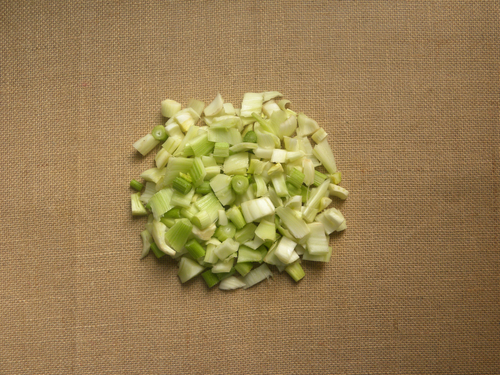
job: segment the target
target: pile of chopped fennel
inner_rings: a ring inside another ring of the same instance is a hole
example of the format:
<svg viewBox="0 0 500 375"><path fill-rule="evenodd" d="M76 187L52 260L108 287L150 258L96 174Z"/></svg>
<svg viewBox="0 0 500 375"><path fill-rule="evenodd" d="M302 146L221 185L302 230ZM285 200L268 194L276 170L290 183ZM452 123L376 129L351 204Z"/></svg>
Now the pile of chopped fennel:
<svg viewBox="0 0 500 375"><path fill-rule="evenodd" d="M328 235L346 229L346 221L339 210L330 206L332 198L346 200L349 191L339 186L341 175L337 170L335 160L327 139L328 135L315 121L304 114L294 112L278 91L259 93L246 93L239 109L225 102L219 93L207 107L202 101L191 100L185 109L179 102L168 99L161 102L161 113L167 120L164 126L159 125L132 146L144 156L162 143L155 157L156 167L146 170L140 175L144 183L132 179L130 186L138 192L131 195L132 215L137 216L148 216L146 229L140 233L143 242L142 259L152 251L158 259L167 254L178 261L178 275L182 284L200 274L209 288L219 284L219 289L228 290L250 287L272 276L269 265L275 266L279 272L285 271L297 282L305 276L300 260L329 262L332 252Z"/></svg>

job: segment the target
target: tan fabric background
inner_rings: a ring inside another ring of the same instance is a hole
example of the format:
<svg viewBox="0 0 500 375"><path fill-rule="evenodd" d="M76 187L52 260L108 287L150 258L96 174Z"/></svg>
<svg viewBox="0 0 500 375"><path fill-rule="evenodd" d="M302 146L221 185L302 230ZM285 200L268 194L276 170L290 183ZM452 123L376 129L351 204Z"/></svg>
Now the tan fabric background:
<svg viewBox="0 0 500 375"><path fill-rule="evenodd" d="M2 143L1 243L0 266L0 374L467 374L500 374L500 246L499 1L292 1L288 2L194 1L4 1L0 1L0 136ZM159 102L168 97L187 103L191 97L210 102L217 92L238 106L245 91L280 90L297 110L306 112L326 128L350 197L341 207L350 225L345 233L332 239L336 251L330 264L305 264L306 278L297 285L284 274L247 291L228 293L206 289L201 278L181 286L173 261L139 260L142 220L130 218L128 182L152 164L153 156L141 159L130 146L160 121Z"/></svg>

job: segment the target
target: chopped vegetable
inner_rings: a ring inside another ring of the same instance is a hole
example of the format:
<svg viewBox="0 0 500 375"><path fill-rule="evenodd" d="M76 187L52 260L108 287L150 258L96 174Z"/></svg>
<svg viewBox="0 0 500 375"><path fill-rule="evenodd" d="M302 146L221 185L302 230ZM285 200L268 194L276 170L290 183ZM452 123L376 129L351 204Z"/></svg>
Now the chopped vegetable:
<svg viewBox="0 0 500 375"><path fill-rule="evenodd" d="M288 265L285 269L286 272L292 277L295 282L297 282L302 279L305 275L305 274L300 264L299 260L298 260L293 263Z"/></svg>
<svg viewBox="0 0 500 375"><path fill-rule="evenodd" d="M348 193L347 189L341 187L332 183L329 186L330 195L333 196L337 197L343 200L347 199Z"/></svg>
<svg viewBox="0 0 500 375"><path fill-rule="evenodd" d="M139 192L143 190L144 185L134 179L130 181L130 187Z"/></svg>
<svg viewBox="0 0 500 375"><path fill-rule="evenodd" d="M257 228L254 223L249 223L242 228L237 231L236 232L234 238L237 242L241 243L245 243L252 240L254 238L256 229Z"/></svg>
<svg viewBox="0 0 500 375"><path fill-rule="evenodd" d="M203 278L209 288L211 288L217 284L218 282L219 284L219 279L216 274L212 273L211 270L208 270L204 272L203 271L202 276Z"/></svg>
<svg viewBox="0 0 500 375"><path fill-rule="evenodd" d="M264 241L268 240L273 241L277 240L276 239L276 227L274 222L271 222L266 220L262 220L255 231L255 235Z"/></svg>
<svg viewBox="0 0 500 375"><path fill-rule="evenodd" d="M225 224L227 225L221 225L216 229L215 233L215 237L220 241L225 241L225 240L230 238L234 238L236 232L236 228L234 224L230 223Z"/></svg>
<svg viewBox="0 0 500 375"><path fill-rule="evenodd" d="M183 283L201 274L209 289L218 284L221 290L246 289L272 276L269 265L275 266L279 272L285 271L296 283L306 275L300 261L328 262L332 254L329 234L347 229L346 219L338 209L329 207L334 198L347 199L349 192L340 186L341 174L337 169L326 131L314 120L304 114L293 111L288 99L276 100L281 95L277 90L258 93L246 93L239 107L225 102L219 93L207 107L203 101L192 99L184 109L182 104L170 99L161 101L161 112L168 120L134 143L133 147L145 156L162 142L155 156L155 167L146 170L139 176L146 182L130 181L130 187L138 192L131 195L132 216L147 216L146 229L141 232L142 245L141 260L151 252L159 258L167 254L179 262L178 276Z"/></svg>
<svg viewBox="0 0 500 375"><path fill-rule="evenodd" d="M181 177L176 177L174 180L172 185L174 189L184 195L191 191L192 187L191 183L185 179Z"/></svg>
<svg viewBox="0 0 500 375"><path fill-rule="evenodd" d="M150 245L150 247L152 251L156 257L158 259L166 255L164 252L163 253L153 241Z"/></svg>
<svg viewBox="0 0 500 375"><path fill-rule="evenodd" d="M164 126L162 125L158 125L154 127L151 134L152 134L155 139L159 141L166 141L168 137Z"/></svg>
<svg viewBox="0 0 500 375"><path fill-rule="evenodd" d="M271 214L275 211L275 207L271 201L268 197L262 197L264 198L259 198L242 203L241 207L244 219L247 223L255 221Z"/></svg>
<svg viewBox="0 0 500 375"><path fill-rule="evenodd" d="M250 131L246 133L243 139L243 142L254 143L258 142L257 141L257 136L255 132L254 131Z"/></svg>
<svg viewBox="0 0 500 375"><path fill-rule="evenodd" d="M211 104L206 107L204 111L206 117L207 116L213 116L217 114L222 110L223 106L223 100L220 94L217 94L216 98L211 102Z"/></svg>
<svg viewBox="0 0 500 375"><path fill-rule="evenodd" d="M211 192L212 191L210 185L211 184L207 181L205 181L201 183L201 185L196 188L196 193L198 194L205 195Z"/></svg>
<svg viewBox="0 0 500 375"><path fill-rule="evenodd" d="M181 103L179 103L173 100L168 99L161 101L161 112L163 116L169 118L173 117L176 113L180 111L182 107Z"/></svg>
<svg viewBox="0 0 500 375"><path fill-rule="evenodd" d="M219 289L226 290L232 290L244 287L247 286L245 285L247 284L237 277L233 276L231 276L221 281L219 285Z"/></svg>
<svg viewBox="0 0 500 375"><path fill-rule="evenodd" d="M244 289L246 289L270 277L272 277L272 273L267 265L268 264L262 264L262 265L255 269L254 269L247 274L243 279L246 285L245 285Z"/></svg>
<svg viewBox="0 0 500 375"><path fill-rule="evenodd" d="M224 241L215 249L215 253L220 260L224 260L225 259L230 255L238 251L239 244L232 239L230 238L229 238Z"/></svg>
<svg viewBox="0 0 500 375"><path fill-rule="evenodd" d="M148 214L147 210L145 208L140 200L140 192L131 195L131 205L132 215L135 216L143 216Z"/></svg>
<svg viewBox="0 0 500 375"><path fill-rule="evenodd" d="M233 177L231 181L231 185L236 194L241 194L245 193L248 188L249 184L248 179L246 177L239 175Z"/></svg>
<svg viewBox="0 0 500 375"><path fill-rule="evenodd" d="M188 219L180 219L166 232L165 237L166 242L177 252L181 252L189 237L191 233L192 226Z"/></svg>
<svg viewBox="0 0 500 375"><path fill-rule="evenodd" d="M250 262L245 262L247 263L239 263L234 266L234 267L238 273L240 273L241 276L244 276L249 273L253 266L254 265Z"/></svg>
<svg viewBox="0 0 500 375"><path fill-rule="evenodd" d="M142 259L148 255L150 250L151 244L152 242L153 244L153 239L151 235L148 230L145 230L140 233L143 244L143 248L140 259Z"/></svg>
<svg viewBox="0 0 500 375"><path fill-rule="evenodd" d="M244 220L241 210L236 206L234 206L226 212L227 218L239 229L243 228L246 224L245 218Z"/></svg>
<svg viewBox="0 0 500 375"><path fill-rule="evenodd" d="M148 134L143 137L134 143L133 146L136 150L144 156L146 155L158 145L160 141L154 138L152 134Z"/></svg>
<svg viewBox="0 0 500 375"><path fill-rule="evenodd" d="M199 264L193 260L186 257L181 257L179 265L178 275L182 283L183 283L193 278L199 274L204 271L204 267Z"/></svg>

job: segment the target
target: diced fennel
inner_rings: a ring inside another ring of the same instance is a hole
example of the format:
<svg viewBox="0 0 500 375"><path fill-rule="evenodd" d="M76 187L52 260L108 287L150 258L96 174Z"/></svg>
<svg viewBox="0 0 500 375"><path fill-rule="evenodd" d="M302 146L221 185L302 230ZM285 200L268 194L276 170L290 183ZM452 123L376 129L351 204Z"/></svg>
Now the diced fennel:
<svg viewBox="0 0 500 375"><path fill-rule="evenodd" d="M203 230L209 227L212 223L212 221L210 215L205 211L200 211L197 213L190 219L191 223L201 230Z"/></svg>
<svg viewBox="0 0 500 375"><path fill-rule="evenodd" d="M320 199L320 203L318 209L320 212L327 208L331 203L332 201L333 200L327 197L324 197Z"/></svg>
<svg viewBox="0 0 500 375"><path fill-rule="evenodd" d="M216 249L218 245L212 243L208 243L207 241L207 247L205 256L204 260L206 263L213 264L217 263L219 259L218 258L215 253L215 249Z"/></svg>
<svg viewBox="0 0 500 375"><path fill-rule="evenodd" d="M314 255L322 255L328 253L328 238L326 237L324 225L320 222L315 222L308 225L310 231L310 235L308 236L306 244L309 254Z"/></svg>
<svg viewBox="0 0 500 375"><path fill-rule="evenodd" d="M237 175L233 177L231 181L231 185L235 193L239 195L244 194L247 190L249 186L248 178L244 176L240 175Z"/></svg>
<svg viewBox="0 0 500 375"><path fill-rule="evenodd" d="M337 197L343 200L347 199L348 193L347 189L341 187L332 183L329 186L330 195L333 196Z"/></svg>
<svg viewBox="0 0 500 375"><path fill-rule="evenodd" d="M182 131L186 133L191 127L195 126L195 125L199 119L198 115L193 109L188 107L178 112L171 120L174 119L179 125L182 130Z"/></svg>
<svg viewBox="0 0 500 375"><path fill-rule="evenodd" d="M250 262L245 262L247 263L239 263L234 266L235 270L242 276L244 276L249 273L253 266L254 265Z"/></svg>
<svg viewBox="0 0 500 375"><path fill-rule="evenodd" d="M307 252L307 251L304 253L302 258L303 260L321 262L329 262L332 254L332 247L329 247L327 253L320 255L312 255Z"/></svg>
<svg viewBox="0 0 500 375"><path fill-rule="evenodd" d="M174 154L177 149L182 141L183 137L184 136L172 136L167 139L167 141L162 145L162 149L166 150L170 155Z"/></svg>
<svg viewBox="0 0 500 375"><path fill-rule="evenodd" d="M230 272L231 268L233 267L235 258L230 256L223 260L219 260L212 268L212 272L215 273L223 273Z"/></svg>
<svg viewBox="0 0 500 375"><path fill-rule="evenodd" d="M191 240L187 242L185 246L191 256L195 259L197 259L201 257L204 257L206 253L205 249L201 246L199 242L194 239L191 239Z"/></svg>
<svg viewBox="0 0 500 375"><path fill-rule="evenodd" d="M155 220L159 221L161 217L168 211L174 207L170 203L174 192L172 188L167 188L159 191L152 196L149 200L148 206L149 205L154 216Z"/></svg>
<svg viewBox="0 0 500 375"><path fill-rule="evenodd" d="M341 172L337 172L330 175L331 182L338 185L341 181Z"/></svg>
<svg viewBox="0 0 500 375"><path fill-rule="evenodd" d="M144 186L139 182L137 180L133 179L130 183L130 187L139 192L141 192Z"/></svg>
<svg viewBox="0 0 500 375"><path fill-rule="evenodd" d="M242 152L231 155L225 159L223 168L225 174L230 175L236 175L234 174L242 175L246 174L249 166L249 159L248 152Z"/></svg>
<svg viewBox="0 0 500 375"><path fill-rule="evenodd" d="M318 171L315 171L314 181L313 185L317 187L321 185L327 178L327 176L322 173Z"/></svg>
<svg viewBox="0 0 500 375"><path fill-rule="evenodd" d="M202 275L203 278L209 288L211 288L217 284L218 282L219 284L219 280L216 274L212 273L211 269L206 271L202 273Z"/></svg>
<svg viewBox="0 0 500 375"><path fill-rule="evenodd" d="M258 237L256 237L254 236L253 240L245 242L244 241L244 245L250 248L255 250L259 248L264 242L263 240Z"/></svg>
<svg viewBox="0 0 500 375"><path fill-rule="evenodd" d="M266 183L262 176L256 175L254 177L255 181L256 191L255 193L256 197L260 197L264 196L268 194L268 191Z"/></svg>
<svg viewBox="0 0 500 375"><path fill-rule="evenodd" d="M214 157L229 157L229 143L225 142L216 142L215 145L213 153Z"/></svg>
<svg viewBox="0 0 500 375"><path fill-rule="evenodd" d="M276 210L276 214L279 216L290 232L295 238L300 239L308 235L310 232L309 228L303 220L297 217L293 210L288 207L278 207Z"/></svg>
<svg viewBox="0 0 500 375"><path fill-rule="evenodd" d="M182 107L181 103L179 103L175 101L170 99L166 99L161 102L161 112L163 116L169 118L173 117L176 113L180 111Z"/></svg>
<svg viewBox="0 0 500 375"><path fill-rule="evenodd" d="M215 233L215 237L220 241L224 241L227 239L231 238L231 239L235 237L236 232L236 228L232 223L228 223L225 225L219 225Z"/></svg>
<svg viewBox="0 0 500 375"><path fill-rule="evenodd" d="M205 133L197 136L191 140L186 144L186 149L189 145L193 154L198 157L202 156L207 155L214 149L214 143L208 140L208 135ZM185 149L184 153L186 156L187 152Z"/></svg>
<svg viewBox="0 0 500 375"><path fill-rule="evenodd" d="M194 204L192 204L188 206L190 207L185 207L181 208L180 212L181 216L190 220L200 211Z"/></svg>
<svg viewBox="0 0 500 375"><path fill-rule="evenodd" d="M173 256L175 255L175 250L173 249L168 245L167 244L165 240L165 236L167 229L167 228L164 224L160 222L155 220L152 224L153 225L152 232L152 236L156 244L160 250L166 254Z"/></svg>
<svg viewBox="0 0 500 375"><path fill-rule="evenodd" d="M244 245L241 245L238 250L238 254L237 263L248 262L261 262L263 257L259 250L254 250Z"/></svg>
<svg viewBox="0 0 500 375"><path fill-rule="evenodd" d="M206 228L202 230L197 227L194 225L192 229L192 235L196 238L201 241L207 241L211 239L214 234L216 230L216 226L213 222L211 225Z"/></svg>
<svg viewBox="0 0 500 375"><path fill-rule="evenodd" d="M188 173L191 168L193 164L194 160L193 158L175 157L170 157L166 167L165 168L165 172L163 178L157 182L157 190L170 186L176 177L178 177L180 173Z"/></svg>
<svg viewBox="0 0 500 375"><path fill-rule="evenodd" d="M314 192L315 193L311 194L305 206L305 209L303 213L303 215L307 218L312 209L313 210L318 208L316 207L319 206L320 199L325 196L325 194L328 190L329 185L329 181L325 180Z"/></svg>
<svg viewBox="0 0 500 375"><path fill-rule="evenodd" d="M199 274L204 271L204 267L203 267L193 260L183 256L180 260L179 265L178 275L180 279L181 283L183 283L193 278Z"/></svg>
<svg viewBox="0 0 500 375"><path fill-rule="evenodd" d="M255 236L256 228L258 228L254 225L256 224L251 223L247 224L242 228L236 231L234 238L236 241L242 244L252 240Z"/></svg>
<svg viewBox="0 0 500 375"><path fill-rule="evenodd" d="M313 152L314 156L319 160L330 174L334 174L337 171L335 159L332 151L330 147L327 139L325 138L314 147Z"/></svg>
<svg viewBox="0 0 500 375"><path fill-rule="evenodd" d="M156 192L156 184L148 181L148 182L145 183L145 187L144 191L141 195L140 199L143 204L148 204L148 203L151 198Z"/></svg>
<svg viewBox="0 0 500 375"><path fill-rule="evenodd" d="M223 106L223 110L226 115L235 115L236 113L234 106L230 103L224 103Z"/></svg>
<svg viewBox="0 0 500 375"><path fill-rule="evenodd" d="M243 228L246 224L246 222L241 211L237 206L232 206L226 213L227 216L230 221L239 229Z"/></svg>
<svg viewBox="0 0 500 375"><path fill-rule="evenodd" d="M223 242L215 249L215 253L220 260L224 260L225 259L230 255L238 251L239 245L237 242L230 238L228 238Z"/></svg>
<svg viewBox="0 0 500 375"><path fill-rule="evenodd" d="M198 115L199 116L201 116L205 107L205 103L201 101L195 99L191 99L188 103L188 107L193 109Z"/></svg>
<svg viewBox="0 0 500 375"><path fill-rule="evenodd" d="M227 143L230 145L235 145L241 143L243 139L241 135L237 129L233 128L225 129L227 128L209 128L208 133L208 141L216 143Z"/></svg>
<svg viewBox="0 0 500 375"><path fill-rule="evenodd" d="M293 263L288 265L285 269L286 272L292 277L295 282L297 282L302 279L305 275L305 274L300 264L299 260L298 260Z"/></svg>
<svg viewBox="0 0 500 375"><path fill-rule="evenodd" d="M205 167L200 157L195 157L191 168L189 171L190 176L195 187L199 187L203 182L207 174Z"/></svg>
<svg viewBox="0 0 500 375"><path fill-rule="evenodd" d="M143 244L143 247L140 260L147 256L150 250L151 244L153 241L153 239L151 235L148 230L145 230L140 233Z"/></svg>
<svg viewBox="0 0 500 375"><path fill-rule="evenodd" d="M338 232L345 230L347 227L345 219L341 224L336 230Z"/></svg>
<svg viewBox="0 0 500 375"><path fill-rule="evenodd" d="M222 205L227 205L231 204L234 200L235 196L234 192L231 187L231 177L223 174L219 174L211 180L210 185L214 193L219 200Z"/></svg>
<svg viewBox="0 0 500 375"><path fill-rule="evenodd" d="M308 136L313 134L315 131L319 129L319 126L317 122L312 119L308 118L307 116L302 113L299 113L297 119L299 130L300 135L304 136Z"/></svg>
<svg viewBox="0 0 500 375"><path fill-rule="evenodd" d="M223 226L228 224L228 219L226 213L226 211L222 209L218 211L218 223Z"/></svg>
<svg viewBox="0 0 500 375"><path fill-rule="evenodd" d="M262 264L262 265L251 271L246 275L243 279L246 285L243 289L246 289L253 286L258 283L269 278L270 277L272 277L272 273L267 265L268 264Z"/></svg>
<svg viewBox="0 0 500 375"><path fill-rule="evenodd" d="M311 137L315 143L319 143L328 136L324 129L320 128L311 136Z"/></svg>
<svg viewBox="0 0 500 375"><path fill-rule="evenodd" d="M255 231L255 235L265 241L266 240L275 241L276 237L276 227L274 222L270 222L266 220L262 220Z"/></svg>
<svg viewBox="0 0 500 375"><path fill-rule="evenodd" d="M232 290L244 287L246 286L246 283L244 282L239 278L234 276L229 276L231 277L226 278L220 282L219 287L220 289L225 290Z"/></svg>
<svg viewBox="0 0 500 375"><path fill-rule="evenodd" d="M292 115L285 121L279 125L279 133L282 137L289 136L290 136L296 131L297 127L297 119L296 117Z"/></svg>
<svg viewBox="0 0 500 375"><path fill-rule="evenodd" d="M281 93L274 91L259 93L245 93L240 109L235 109L231 103L224 103L220 93L209 106L198 100L191 100L186 108L171 99L163 100L161 112L168 120L164 127L160 124L133 146L145 155L160 142L164 142L155 157L156 168L151 168L139 175L147 182L132 182L131 186L139 192L131 197L133 215L149 215L145 230L141 234L143 245L141 258L152 252L158 257L168 254L179 262L179 276L182 283L201 273L208 287L212 287L218 283L223 290L249 287L272 275L267 264L275 265L280 272L285 271L297 282L305 276L299 259L323 262L329 261L332 253L328 235L333 232L347 229L346 220L337 208L327 208L333 200L329 197L347 198L349 192L339 185L342 176L337 170L326 131L305 114L292 111L288 100L274 100ZM328 176L318 171L320 165L328 171ZM252 266L263 262L261 266L252 270Z"/></svg>
<svg viewBox="0 0 500 375"><path fill-rule="evenodd" d="M286 237L282 237L275 250L275 254L281 262L285 264L289 264L295 261L299 258L298 254L294 250L297 244L297 243Z"/></svg>
<svg viewBox="0 0 500 375"><path fill-rule="evenodd" d="M180 219L175 222L175 224L166 232L165 237L166 242L177 252L181 252L189 237L191 233L192 229L192 225L188 219Z"/></svg>
<svg viewBox="0 0 500 375"><path fill-rule="evenodd" d="M156 184L162 177L163 169L155 168L151 168L141 173L140 177L147 181L152 182Z"/></svg>
<svg viewBox="0 0 500 375"><path fill-rule="evenodd" d="M155 161L157 168L161 169L165 167L171 155L165 148L161 148L155 157Z"/></svg>
<svg viewBox="0 0 500 375"><path fill-rule="evenodd" d="M158 259L159 259L166 255L164 252L163 253L153 241L150 246L151 250L156 257Z"/></svg>
<svg viewBox="0 0 500 375"><path fill-rule="evenodd" d="M242 143L240 143L230 147L229 150L234 153L237 153L245 151L249 151L254 150L258 148L258 145L255 143L245 142L245 141Z"/></svg>
<svg viewBox="0 0 500 375"><path fill-rule="evenodd" d="M194 204L198 210L202 211L206 211L210 216L212 223L216 221L218 217L218 211L223 209L223 207L212 191L201 198L197 200Z"/></svg>
<svg viewBox="0 0 500 375"><path fill-rule="evenodd" d="M262 107L264 99L264 95L261 93L246 93L243 98L240 115L242 117L251 117L253 113L261 114L262 110Z"/></svg>
<svg viewBox="0 0 500 375"><path fill-rule="evenodd" d="M173 155L177 157L180 156L190 156L193 154L188 155L184 155L184 150L186 147L186 145L196 138L198 134L199 128L198 126L191 126L187 131L186 135L182 140L177 149Z"/></svg>
<svg viewBox="0 0 500 375"><path fill-rule="evenodd" d="M146 155L156 147L160 142L160 141L154 138L152 134L148 134L143 137L134 143L133 146L136 150L144 156Z"/></svg>
<svg viewBox="0 0 500 375"><path fill-rule="evenodd" d="M216 98L204 109L204 112L205 116L214 116L218 114L223 108L223 104L224 102L220 94L217 94Z"/></svg>
<svg viewBox="0 0 500 375"><path fill-rule="evenodd" d="M263 104L262 111L266 117L270 118L272 114L276 111L280 111L280 108L276 102L272 101L268 101Z"/></svg>
<svg viewBox="0 0 500 375"><path fill-rule="evenodd" d="M264 198L260 198L242 203L241 207L244 218L247 223L255 221L271 214L274 212L275 208L270 199L266 197L262 197Z"/></svg>
<svg viewBox="0 0 500 375"><path fill-rule="evenodd" d="M142 195L138 192L131 195L131 205L132 215L135 216L143 216L148 215L146 208L145 208L140 200L140 195Z"/></svg>

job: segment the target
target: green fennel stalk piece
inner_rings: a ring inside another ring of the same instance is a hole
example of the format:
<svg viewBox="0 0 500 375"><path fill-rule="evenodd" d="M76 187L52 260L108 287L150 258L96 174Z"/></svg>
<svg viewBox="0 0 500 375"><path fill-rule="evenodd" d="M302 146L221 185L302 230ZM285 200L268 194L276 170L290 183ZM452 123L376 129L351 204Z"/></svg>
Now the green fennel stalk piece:
<svg viewBox="0 0 500 375"><path fill-rule="evenodd" d="M329 262L333 253L329 235L347 229L346 220L339 209L329 206L338 199L346 199L350 193L341 185L341 174L337 168L329 142L329 134L317 122L303 113L292 110L290 101L278 98L283 95L277 91L244 94L242 102L237 105L225 102L219 93L207 107L203 101L191 99L186 107L172 99L161 100L161 111L166 123L152 127L151 131L132 145L141 155L146 155L161 143L154 158L154 166L139 175L146 183L130 180L130 187L138 192L131 195L131 211L134 216L146 216L145 230L141 232L142 245L141 259L151 253L160 258L167 254L177 261L179 266L178 276L182 283L200 275L209 289L218 284L220 290L233 290L251 287L272 276L271 266L284 271L297 282L306 275L300 261Z"/></svg>

